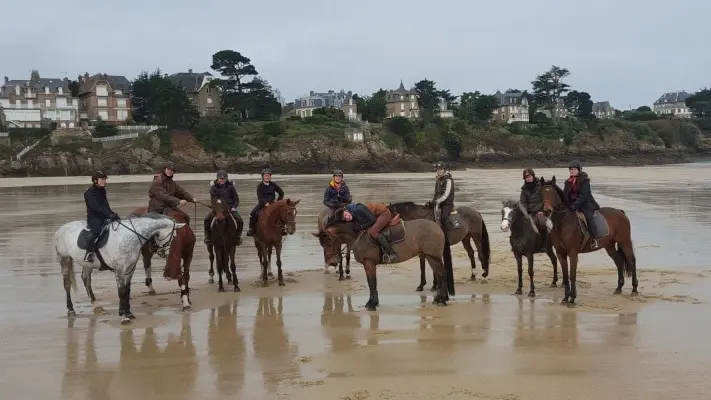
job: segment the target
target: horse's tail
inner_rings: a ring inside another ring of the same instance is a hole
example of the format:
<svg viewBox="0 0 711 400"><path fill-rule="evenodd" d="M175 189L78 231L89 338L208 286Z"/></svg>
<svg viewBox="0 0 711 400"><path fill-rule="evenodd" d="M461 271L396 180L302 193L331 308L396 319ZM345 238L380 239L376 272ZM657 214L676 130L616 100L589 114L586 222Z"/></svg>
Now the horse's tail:
<svg viewBox="0 0 711 400"><path fill-rule="evenodd" d="M630 242L631 252L631 259L627 258L620 243L616 243L616 251L620 257L621 256L624 261L624 269L627 276L631 278L634 267L636 264L636 257L634 251L634 246L632 242Z"/></svg>
<svg viewBox="0 0 711 400"><path fill-rule="evenodd" d="M490 261L490 251L491 253L489 234L485 223L482 217L482 244L481 242L482 247L484 262L484 267L488 272Z"/></svg>
<svg viewBox="0 0 711 400"><path fill-rule="evenodd" d="M448 291L449 295L455 296L453 265L451 253L449 238L445 234L445 239L443 253L443 259Z"/></svg>

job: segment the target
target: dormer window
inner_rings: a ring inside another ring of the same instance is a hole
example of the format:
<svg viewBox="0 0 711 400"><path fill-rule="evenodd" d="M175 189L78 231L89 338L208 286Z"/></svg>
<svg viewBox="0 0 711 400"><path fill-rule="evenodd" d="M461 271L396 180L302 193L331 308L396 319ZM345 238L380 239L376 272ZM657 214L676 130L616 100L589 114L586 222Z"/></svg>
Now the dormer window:
<svg viewBox="0 0 711 400"><path fill-rule="evenodd" d="M58 94L63 94L63 89L60 85L60 87L58 87Z"/></svg>
<svg viewBox="0 0 711 400"><path fill-rule="evenodd" d="M49 94L50 92L50 91L49 87L45 86L44 88L44 92L45 94Z"/></svg>

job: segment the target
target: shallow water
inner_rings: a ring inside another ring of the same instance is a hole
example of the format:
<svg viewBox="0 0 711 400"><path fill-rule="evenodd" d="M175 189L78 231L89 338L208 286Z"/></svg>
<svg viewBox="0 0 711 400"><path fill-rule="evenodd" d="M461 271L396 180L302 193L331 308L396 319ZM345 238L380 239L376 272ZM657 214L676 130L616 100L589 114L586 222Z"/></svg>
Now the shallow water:
<svg viewBox="0 0 711 400"><path fill-rule="evenodd" d="M685 288L685 295L695 296L702 304L658 302L630 312L627 302L616 308L621 312L574 311L557 307L554 289L534 301L508 295L513 287L500 291L490 285L464 283L451 307L436 308L409 289L395 290L392 285L414 286L415 281L388 269L380 290L381 309L375 314L361 310L367 296L361 268L353 262L353 280L341 283L319 272L297 274L286 288L246 288L241 295L214 293L214 286L206 285L208 262L202 239L202 219L207 210L187 208L192 219L197 211L197 241L192 270L194 311L183 314L178 309L175 282L162 282L162 260L155 256L153 272L159 295L150 299L142 293L144 272L138 267L132 303L139 317L131 328L116 326L116 294L113 274L94 272L95 293L111 314L94 317L79 279L78 294L73 296L79 317L73 322L67 320L60 272L53 248L53 232L66 221L84 218L83 189L77 178L0 179L0 213L5 225L0 230L0 331L4 345L0 358L2 387L13 398L131 398L264 398L312 396L363 398L357 390L371 388L371 398L426 398L424 389L413 394L405 390L421 384L436 387L443 375L469 389L485 376L496 397L516 392L520 398L571 398L557 392L575 383L560 383L562 375L593 384L603 377L611 382L574 398L596 398L618 394L625 398L657 398L654 394L675 393L680 398L702 398L711 368L705 338L710 323L697 315L708 315L708 283ZM601 205L622 208L631 218L639 268L648 269L708 272L711 178L686 165L654 167L589 167L595 197ZM472 205L483 214L491 237L493 259L503 259L507 265L492 265L492 275L510 273L513 262L508 245L508 235L499 231L501 199L519 195L520 170L469 170L455 173L458 205ZM296 234L287 237L282 254L286 273L322 268L322 249L309 232L314 231L327 176L274 176L290 198L300 200ZM372 174L345 176L357 202L427 201L431 196L433 174ZM148 177L110 177L108 189L112 207L122 216L147 204ZM258 274L256 253L249 237L237 251L238 272L245 288ZM235 176L244 220L255 201L255 176ZM178 174L177 180L196 197L206 200L210 174ZM603 251L580 256L581 272L589 266L615 268ZM566 170L537 170L548 179L555 172L562 183ZM457 392L447 398L501 398L470 396ZM559 382L556 389L545 389L548 378ZM589 294L590 304L608 299ZM469 263L458 259L458 271ZM410 377L404 387L398 380Z"/></svg>

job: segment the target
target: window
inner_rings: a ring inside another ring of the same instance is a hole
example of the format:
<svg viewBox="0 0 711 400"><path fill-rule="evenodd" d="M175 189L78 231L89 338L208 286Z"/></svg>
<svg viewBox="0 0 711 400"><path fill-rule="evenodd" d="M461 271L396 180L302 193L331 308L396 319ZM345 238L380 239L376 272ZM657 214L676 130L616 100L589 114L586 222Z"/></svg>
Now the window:
<svg viewBox="0 0 711 400"><path fill-rule="evenodd" d="M22 108L22 104L20 100L16 100L15 103L16 108Z"/></svg>
<svg viewBox="0 0 711 400"><path fill-rule="evenodd" d="M210 97L209 96L206 100L207 104L212 104L212 98Z"/></svg>
<svg viewBox="0 0 711 400"><path fill-rule="evenodd" d="M64 97L57 97L56 100L56 105L58 108L63 107L67 107L67 99Z"/></svg>
<svg viewBox="0 0 711 400"><path fill-rule="evenodd" d="M123 94L122 90L114 90L114 95L121 95Z"/></svg>
<svg viewBox="0 0 711 400"><path fill-rule="evenodd" d="M50 92L49 87L45 86L44 88L44 92L45 94L49 94Z"/></svg>
<svg viewBox="0 0 711 400"><path fill-rule="evenodd" d="M33 100L28 100L28 107L26 107L30 109L34 108L34 105Z"/></svg>
<svg viewBox="0 0 711 400"><path fill-rule="evenodd" d="M98 113L98 118L102 120L103 121L108 121L109 117L108 114L108 110L99 110Z"/></svg>
<svg viewBox="0 0 711 400"><path fill-rule="evenodd" d="M125 99L116 99L117 108L127 108L127 100Z"/></svg>
<svg viewBox="0 0 711 400"><path fill-rule="evenodd" d="M401 107L399 108L402 110L404 110L404 103L400 103Z"/></svg>
<svg viewBox="0 0 711 400"><path fill-rule="evenodd" d="M62 87L58 87L58 94L63 94L63 89Z"/></svg>
<svg viewBox="0 0 711 400"><path fill-rule="evenodd" d="M128 119L128 110L126 109L121 109L117 110L117 120L120 121L124 121Z"/></svg>
<svg viewBox="0 0 711 400"><path fill-rule="evenodd" d="M107 107L108 105L107 98L105 98L99 97L97 100L97 106L100 107Z"/></svg>
<svg viewBox="0 0 711 400"><path fill-rule="evenodd" d="M47 107L51 107L51 101L50 99L46 99L45 102L45 106Z"/></svg>
<svg viewBox="0 0 711 400"><path fill-rule="evenodd" d="M19 96L21 94L20 91L20 86L18 85L16 85L15 90L15 94Z"/></svg>
<svg viewBox="0 0 711 400"><path fill-rule="evenodd" d="M107 86L103 85L97 85L96 88L96 95L105 97L109 95L108 94Z"/></svg>

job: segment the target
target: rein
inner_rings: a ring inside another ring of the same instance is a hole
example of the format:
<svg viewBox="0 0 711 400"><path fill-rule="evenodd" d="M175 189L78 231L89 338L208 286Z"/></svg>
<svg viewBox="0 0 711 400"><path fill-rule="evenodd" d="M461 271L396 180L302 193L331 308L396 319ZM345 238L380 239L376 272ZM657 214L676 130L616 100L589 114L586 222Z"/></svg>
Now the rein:
<svg viewBox="0 0 711 400"><path fill-rule="evenodd" d="M123 226L125 228L136 235L139 239L139 242L143 241L141 244L141 246L152 240L144 236L139 233L135 230L135 226L132 221L132 218L127 218L132 227L129 227L122 222L121 220L111 221L111 227L114 232L118 230L118 225ZM165 242L165 244L159 247L154 248L153 251L162 250L170 247L175 233L175 228L176 224L175 220L171 219L173 223L173 228L169 234L164 238L169 240ZM115 222L117 225L114 225ZM155 239L153 242L155 243Z"/></svg>

